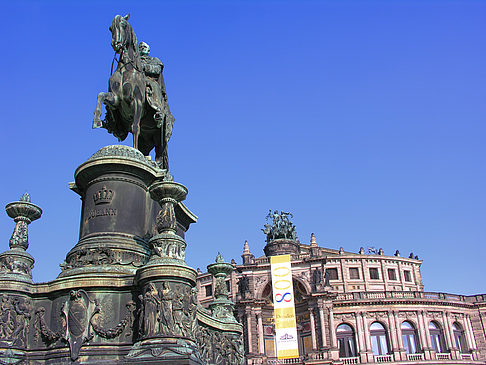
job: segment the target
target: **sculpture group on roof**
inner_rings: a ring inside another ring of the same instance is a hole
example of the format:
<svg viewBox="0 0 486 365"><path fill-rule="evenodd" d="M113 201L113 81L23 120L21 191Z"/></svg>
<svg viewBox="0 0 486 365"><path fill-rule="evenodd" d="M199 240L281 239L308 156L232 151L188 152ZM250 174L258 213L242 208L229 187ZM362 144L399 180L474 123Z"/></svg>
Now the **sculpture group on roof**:
<svg viewBox="0 0 486 365"><path fill-rule="evenodd" d="M289 217L293 219L293 215L289 212L285 212L281 211L279 214L276 209L273 213L270 209L266 217L267 223L271 219L273 224L265 224L262 230L267 236L267 241L278 239L284 239L297 240L295 225L290 221Z"/></svg>

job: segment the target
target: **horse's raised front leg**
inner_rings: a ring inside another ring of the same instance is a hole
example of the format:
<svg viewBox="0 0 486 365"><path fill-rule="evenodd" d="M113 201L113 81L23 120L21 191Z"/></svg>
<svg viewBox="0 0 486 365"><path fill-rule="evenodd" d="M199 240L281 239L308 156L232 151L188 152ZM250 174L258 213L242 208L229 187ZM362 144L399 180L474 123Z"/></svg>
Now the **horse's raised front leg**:
<svg viewBox="0 0 486 365"><path fill-rule="evenodd" d="M96 108L94 112L93 129L102 127L101 116L101 107L108 93L102 92L101 91L98 95Z"/></svg>

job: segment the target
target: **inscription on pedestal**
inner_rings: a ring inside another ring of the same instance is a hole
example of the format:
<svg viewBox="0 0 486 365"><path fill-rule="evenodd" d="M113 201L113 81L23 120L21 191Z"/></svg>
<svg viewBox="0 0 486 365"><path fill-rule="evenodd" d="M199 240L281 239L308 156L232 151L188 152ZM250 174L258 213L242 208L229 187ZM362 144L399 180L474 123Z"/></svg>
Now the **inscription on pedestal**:
<svg viewBox="0 0 486 365"><path fill-rule="evenodd" d="M89 221L91 219L103 216L116 216L117 214L117 209L109 208L106 208L102 209L94 209L88 212L88 214L87 221Z"/></svg>

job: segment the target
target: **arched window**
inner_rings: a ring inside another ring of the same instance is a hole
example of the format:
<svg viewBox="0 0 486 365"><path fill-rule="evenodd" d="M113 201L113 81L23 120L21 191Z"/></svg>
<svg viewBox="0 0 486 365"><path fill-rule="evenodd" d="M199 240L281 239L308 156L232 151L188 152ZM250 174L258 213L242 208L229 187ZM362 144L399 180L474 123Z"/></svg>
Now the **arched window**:
<svg viewBox="0 0 486 365"><path fill-rule="evenodd" d="M411 354L419 352L418 347L417 335L416 331L414 327L411 322L405 321L404 321L401 326L403 344L405 349L406 353Z"/></svg>
<svg viewBox="0 0 486 365"><path fill-rule="evenodd" d="M442 353L446 352L444 337L443 333L438 323L431 321L429 324L429 329L431 340L432 345L436 353Z"/></svg>
<svg viewBox="0 0 486 365"><path fill-rule="evenodd" d="M463 330L459 323L455 322L452 326L453 330L453 335L457 349L462 353L466 353L467 352L467 348L465 340L465 335Z"/></svg>
<svg viewBox="0 0 486 365"><path fill-rule="evenodd" d="M354 336L354 332L351 326L343 323L338 326L336 330L337 342L338 340L339 356L342 358L349 357L353 357L357 356L356 353L356 349Z"/></svg>
<svg viewBox="0 0 486 365"><path fill-rule="evenodd" d="M387 335L385 327L381 323L377 322L373 322L370 326L370 331L372 346L373 353L375 356L388 354L388 350Z"/></svg>

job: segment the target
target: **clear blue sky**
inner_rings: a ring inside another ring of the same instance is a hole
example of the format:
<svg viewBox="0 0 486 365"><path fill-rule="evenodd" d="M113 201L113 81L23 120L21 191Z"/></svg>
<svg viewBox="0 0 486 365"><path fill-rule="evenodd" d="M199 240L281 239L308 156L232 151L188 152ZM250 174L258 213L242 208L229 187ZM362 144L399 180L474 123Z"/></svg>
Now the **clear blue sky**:
<svg viewBox="0 0 486 365"><path fill-rule="evenodd" d="M90 129L98 92L106 90L113 52L108 29L114 15L131 12L131 22L139 39L151 44L152 53L165 63L164 73L170 106L176 120L168 151L173 175L190 190L186 204L200 219L188 232L187 263L204 270L220 250L226 259L239 261L246 238L254 255L262 256L265 243L262 229L268 209L292 211L300 240L307 243L313 231L320 245L357 252L361 246L375 246L391 256L397 249L407 257L411 250L423 260L422 273L426 290L468 294L486 293L486 193L486 122L486 2L482 1L333 1L166 1L136 2L119 1L83 2L83 6L60 2L3 2L1 30L5 40L0 61L3 138L0 151L2 171L0 205L17 200L26 190L44 211L42 218L30 226L30 252L35 258L34 281L54 280L69 249L77 243L81 202L68 188L76 167L103 146L117 143L107 131ZM1 251L6 250L14 223L5 213L0 215Z"/></svg>

